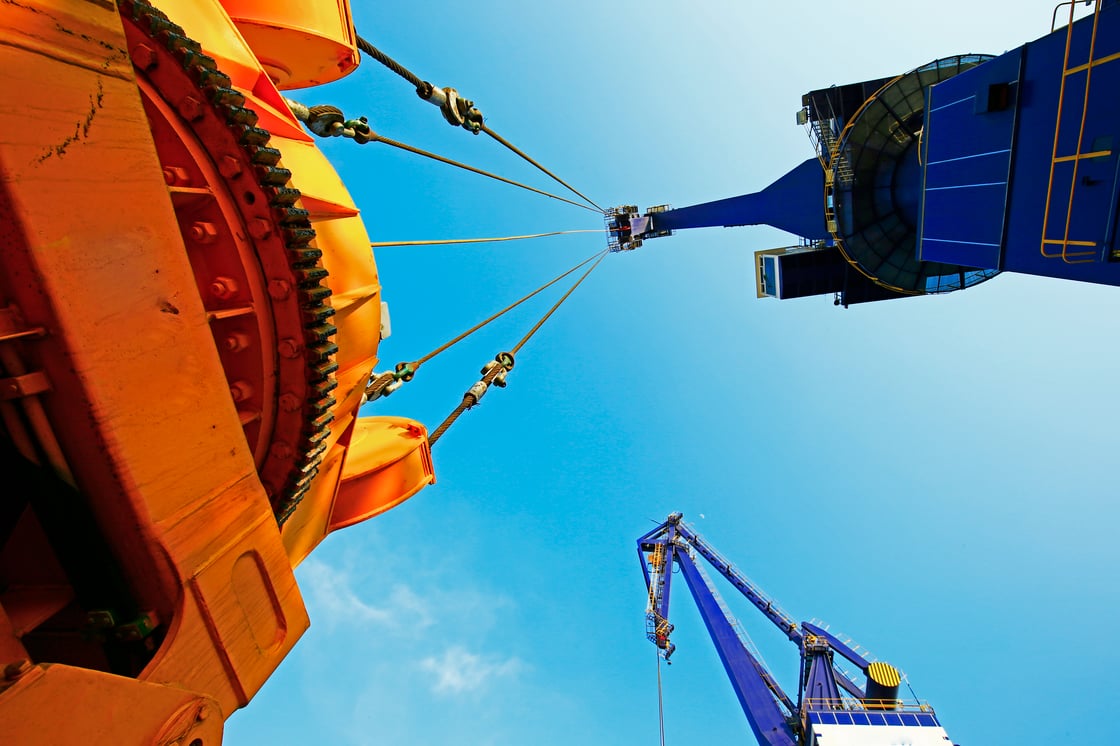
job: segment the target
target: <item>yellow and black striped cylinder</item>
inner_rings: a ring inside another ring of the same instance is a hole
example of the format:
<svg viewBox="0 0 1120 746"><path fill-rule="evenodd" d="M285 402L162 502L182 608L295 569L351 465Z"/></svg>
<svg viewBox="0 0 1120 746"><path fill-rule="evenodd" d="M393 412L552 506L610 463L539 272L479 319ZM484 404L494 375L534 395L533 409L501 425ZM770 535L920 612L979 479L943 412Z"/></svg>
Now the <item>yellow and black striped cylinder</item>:
<svg viewBox="0 0 1120 746"><path fill-rule="evenodd" d="M893 666L884 662L877 661L869 664L867 671L867 678L865 704L870 709L898 709L898 695L901 679L899 671Z"/></svg>

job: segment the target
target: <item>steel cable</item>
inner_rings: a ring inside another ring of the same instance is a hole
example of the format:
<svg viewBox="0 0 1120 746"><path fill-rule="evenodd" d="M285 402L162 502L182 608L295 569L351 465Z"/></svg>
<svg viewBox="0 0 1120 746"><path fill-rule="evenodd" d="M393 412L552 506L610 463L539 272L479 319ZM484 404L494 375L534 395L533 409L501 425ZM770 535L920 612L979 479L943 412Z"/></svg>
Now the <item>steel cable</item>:
<svg viewBox="0 0 1120 746"><path fill-rule="evenodd" d="M358 35L357 44L360 50L372 57L410 83L421 93L421 97L425 98L422 92L428 84L406 68L383 52L375 47L367 40ZM606 212L592 200L561 179L548 169L498 134L483 123L479 129L579 197L585 201L600 213Z"/></svg>
<svg viewBox="0 0 1120 746"><path fill-rule="evenodd" d="M605 252L599 252L549 281L530 293L487 318L456 337L420 358L412 364L414 369L418 367L495 320L501 316L517 307L597 258L601 259ZM515 354L520 345L514 349Z"/></svg>
<svg viewBox="0 0 1120 746"><path fill-rule="evenodd" d="M372 45L371 43L360 36L357 36L357 44L360 50L369 55L400 76L411 83L418 88L422 87L423 81L410 71Z"/></svg>
<svg viewBox="0 0 1120 746"><path fill-rule="evenodd" d="M570 191L583 199L601 213L605 213L605 210L589 198L561 179L542 165L499 135L483 123L480 130L559 183Z"/></svg>
<svg viewBox="0 0 1120 746"><path fill-rule="evenodd" d="M451 239L419 240L415 241L381 242L370 242L371 248L438 245L448 245L478 243L501 242L582 233L602 233L604 229L585 229L558 231L534 234L487 238Z"/></svg>
<svg viewBox="0 0 1120 746"><path fill-rule="evenodd" d="M518 343L512 348L511 353L516 354L543 325L548 319L587 277L598 265L607 254L607 251L603 251L598 256L597 260L550 309Z"/></svg>
<svg viewBox="0 0 1120 746"><path fill-rule="evenodd" d="M421 149L382 136L371 132L370 140L382 143L453 166L509 184L545 196L594 212L601 212L592 207L497 175Z"/></svg>
<svg viewBox="0 0 1120 746"><path fill-rule="evenodd" d="M504 368L495 361L486 367L481 380L466 393L460 403L429 437L429 445L433 446L459 417L464 412L474 406L497 377L512 368L512 358L542 326L546 321L599 264L608 252L604 251L593 257L596 261L548 311L518 343L509 353L502 353L510 358L509 368Z"/></svg>
<svg viewBox="0 0 1120 746"><path fill-rule="evenodd" d="M409 363L402 362L396 366L396 373L389 372L378 375L366 386L366 396L372 400L384 395L384 390L399 379L411 380L420 366L484 327L498 318L519 306L605 253L599 252L583 261L514 302L416 360Z"/></svg>
<svg viewBox="0 0 1120 746"><path fill-rule="evenodd" d="M660 746L665 746L664 712L663 703L663 695L661 669L661 656L659 652L657 654L657 681L658 703L659 722Z"/></svg>

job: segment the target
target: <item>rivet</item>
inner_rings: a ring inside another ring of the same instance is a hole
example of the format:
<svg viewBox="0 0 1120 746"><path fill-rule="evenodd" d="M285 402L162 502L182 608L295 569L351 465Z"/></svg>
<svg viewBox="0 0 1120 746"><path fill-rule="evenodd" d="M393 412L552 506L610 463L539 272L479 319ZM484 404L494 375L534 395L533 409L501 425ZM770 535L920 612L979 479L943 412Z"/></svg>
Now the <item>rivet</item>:
<svg viewBox="0 0 1120 746"><path fill-rule="evenodd" d="M290 283L284 280L277 279L269 281L268 288L269 295L276 300L284 300L290 295L291 289Z"/></svg>
<svg viewBox="0 0 1120 746"><path fill-rule="evenodd" d="M246 380L237 381L230 385L230 392L235 402L242 402L251 397L253 393L253 387Z"/></svg>
<svg viewBox="0 0 1120 746"><path fill-rule="evenodd" d="M224 340L224 344L227 351L234 352L240 351L248 347L250 343L248 335L236 332L226 336Z"/></svg>
<svg viewBox="0 0 1120 746"><path fill-rule="evenodd" d="M138 44L131 49L131 58L135 66L142 70L148 70L156 64L156 55L154 50L149 46L142 44Z"/></svg>
<svg viewBox="0 0 1120 746"><path fill-rule="evenodd" d="M285 393L279 397L278 403L283 410L287 412L293 412L299 410L301 403L300 398L291 393Z"/></svg>
<svg viewBox="0 0 1120 746"><path fill-rule="evenodd" d="M292 458L294 451L290 445L281 441L277 441L272 444L269 450L271 456L278 459L285 460Z"/></svg>
<svg viewBox="0 0 1120 746"><path fill-rule="evenodd" d="M295 339L287 338L280 341L278 348L281 355L286 358L291 359L298 357L301 352L301 346Z"/></svg>
<svg viewBox="0 0 1120 746"><path fill-rule="evenodd" d="M180 101L176 108L181 116L188 121L195 121L203 116L203 104L198 100L188 95Z"/></svg>
<svg viewBox="0 0 1120 746"><path fill-rule="evenodd" d="M238 176L242 173L242 167L239 159L231 155L225 155L219 161L218 167L221 175L227 178L234 178Z"/></svg>
<svg viewBox="0 0 1120 746"><path fill-rule="evenodd" d="M267 219L258 217L250 220L248 226L249 233L254 238L259 240L267 238L272 233L272 224Z"/></svg>
<svg viewBox="0 0 1120 746"><path fill-rule="evenodd" d="M189 180L189 176L187 172L184 168L173 166L163 167L163 174L165 179L165 183L170 186L187 184Z"/></svg>

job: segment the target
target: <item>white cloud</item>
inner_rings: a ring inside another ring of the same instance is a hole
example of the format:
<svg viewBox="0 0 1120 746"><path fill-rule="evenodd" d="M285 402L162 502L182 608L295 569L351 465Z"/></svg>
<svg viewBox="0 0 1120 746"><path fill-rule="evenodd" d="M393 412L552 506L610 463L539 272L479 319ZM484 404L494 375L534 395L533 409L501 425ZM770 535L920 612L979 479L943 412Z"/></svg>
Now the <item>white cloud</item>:
<svg viewBox="0 0 1120 746"><path fill-rule="evenodd" d="M515 675L525 668L520 658L514 657L503 660L493 657L485 657L471 652L460 646L451 646L439 657L427 657L421 661L421 668L435 674L435 681L432 687L433 692L453 695L480 689L493 679Z"/></svg>
<svg viewBox="0 0 1120 746"><path fill-rule="evenodd" d="M426 602L406 585L395 585L386 597L377 605L364 599L354 588L355 583L349 572L309 557L299 568L300 582L313 622L324 621L331 627L341 624L374 625L395 629L421 629L433 623Z"/></svg>

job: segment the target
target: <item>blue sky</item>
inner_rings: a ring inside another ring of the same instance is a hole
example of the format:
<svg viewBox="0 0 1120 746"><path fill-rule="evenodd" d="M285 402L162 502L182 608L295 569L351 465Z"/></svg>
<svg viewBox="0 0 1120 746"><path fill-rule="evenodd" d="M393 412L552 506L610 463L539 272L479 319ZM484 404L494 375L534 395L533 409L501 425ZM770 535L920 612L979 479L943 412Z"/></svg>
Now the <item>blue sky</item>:
<svg viewBox="0 0 1120 746"><path fill-rule="evenodd" d="M1010 275L952 295L836 309L827 297L782 302L754 297L752 251L794 242L774 229L742 228L685 231L629 254L610 256L520 354L509 385L463 416L434 449L438 484L382 517L332 535L297 571L313 626L254 701L227 723L228 744L641 744L657 742L657 663L644 634L644 590L633 541L674 509L799 619L821 619L903 670L960 745L1070 743L1099 738L1100 716L1116 707L1110 676L1120 659L1106 632L1118 618L1115 450L1118 289ZM894 3L588 2L369 4L354 8L359 32L422 77L475 99L492 127L601 204L684 205L758 190L812 153L794 114L807 90L895 74L945 55L1007 50L1048 31L1053 0L998 4L946 0L933 12ZM417 357L601 248L601 236L584 234L477 247L384 248L376 253L394 333L382 346L383 367ZM322 146L350 187L374 241L472 237L600 227L594 214L379 146L330 141ZM292 97L368 115L374 130L549 190L550 183L491 141L450 128L397 77L369 60L349 79ZM663 674L667 744L746 742L750 731L683 585L672 608L678 652ZM485 361L512 345L560 294L560 288L426 365L411 384L363 413L411 416L433 428L452 410ZM796 690L797 651L745 605L734 605L782 684Z"/></svg>

